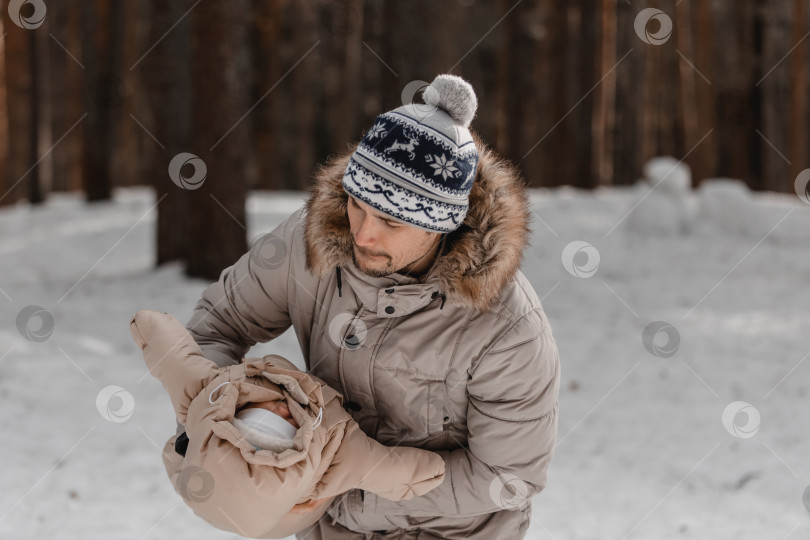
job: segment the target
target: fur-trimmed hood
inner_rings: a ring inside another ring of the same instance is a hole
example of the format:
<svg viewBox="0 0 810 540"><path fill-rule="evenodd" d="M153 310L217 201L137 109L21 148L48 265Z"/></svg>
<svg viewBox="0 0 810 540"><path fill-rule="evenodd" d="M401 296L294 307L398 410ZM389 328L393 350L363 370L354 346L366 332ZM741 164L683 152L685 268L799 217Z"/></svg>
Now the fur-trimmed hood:
<svg viewBox="0 0 810 540"><path fill-rule="evenodd" d="M524 249L528 245L530 205L524 182L515 166L498 156L473 133L473 138L480 154L476 175L469 197L469 209L461 226L447 235L445 247L434 264L426 280L437 280L439 287L450 303L485 310L520 267ZM352 264L352 244L347 210L348 194L343 190L342 179L352 153L357 147L356 143L339 155L331 158L317 169L306 205L305 229L306 267L312 273L323 278L338 267Z"/></svg>

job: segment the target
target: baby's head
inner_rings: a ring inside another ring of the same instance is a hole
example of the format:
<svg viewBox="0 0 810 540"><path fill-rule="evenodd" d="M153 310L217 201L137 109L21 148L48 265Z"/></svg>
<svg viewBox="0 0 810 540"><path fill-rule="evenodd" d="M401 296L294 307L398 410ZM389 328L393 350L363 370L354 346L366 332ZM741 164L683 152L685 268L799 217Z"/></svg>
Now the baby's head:
<svg viewBox="0 0 810 540"><path fill-rule="evenodd" d="M286 420L297 429L300 427L292 416L287 405L286 401L280 399L280 400L257 402L250 402L238 410L242 410L254 408L260 408L271 412L285 419Z"/></svg>
<svg viewBox="0 0 810 540"><path fill-rule="evenodd" d="M287 449L294 447L293 440L299 426L291 414L285 400L274 400L273 401L253 402L249 403L237 410L234 420L234 425L244 434L246 438L257 450L265 449L280 453Z"/></svg>

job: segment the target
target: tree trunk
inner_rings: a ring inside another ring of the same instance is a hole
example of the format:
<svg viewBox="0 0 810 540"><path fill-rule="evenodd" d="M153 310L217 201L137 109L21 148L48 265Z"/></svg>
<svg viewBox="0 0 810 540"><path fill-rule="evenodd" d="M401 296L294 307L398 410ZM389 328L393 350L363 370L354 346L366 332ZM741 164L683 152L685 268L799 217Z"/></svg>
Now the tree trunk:
<svg viewBox="0 0 810 540"><path fill-rule="evenodd" d="M363 67L360 72L360 91L358 97L357 108L355 112L359 128L348 136L346 141L338 142L338 146L330 150L334 152L344 149L345 144L359 141L363 133L371 127L376 116L382 113L382 93L388 82L398 80L398 75L395 67L391 65L392 60L386 47L388 41L384 16L388 2L363 2L363 33L358 39L362 38L369 47L363 46L361 53L361 62ZM376 58L374 54L379 55L382 60Z"/></svg>
<svg viewBox="0 0 810 540"><path fill-rule="evenodd" d="M121 67L121 35L123 28L123 6L118 2L107 0L82 2L83 26L83 49L88 80L87 85L87 116L84 127L85 139L83 149L86 201L110 200L114 173L112 166L112 154L115 143L114 109L121 106L123 100L122 89L123 83L119 75Z"/></svg>
<svg viewBox="0 0 810 540"><path fill-rule="evenodd" d="M8 190L11 189L11 185L9 171L9 114L0 114L0 206L13 203L13 198L9 196ZM0 111L9 112L8 105L8 95L7 91L8 87L7 76L7 40L4 39L0 41ZM7 18L0 16L0 32L6 34L5 28L8 22Z"/></svg>
<svg viewBox="0 0 810 540"><path fill-rule="evenodd" d="M686 104L684 108L685 114L695 114L695 121L692 127L694 134L690 134L691 130L685 126L686 147L690 148L712 130L711 134L694 150L694 157L690 162L693 175L693 186L697 187L702 180L716 175L718 136L716 129L718 118L713 99L715 88L722 83L716 79L712 53L714 45L714 38L712 32L712 11L709 2L684 0L682 10L691 12L693 23L690 27L691 56L695 65L713 84L707 86L694 78L694 100L695 110L691 112ZM684 97L688 98L688 93L684 92ZM731 114L738 115L737 111Z"/></svg>
<svg viewBox="0 0 810 540"><path fill-rule="evenodd" d="M4 25L7 33L4 39L5 50L9 137L8 142L8 162L6 187L0 197L0 204L11 204L31 194L31 186L39 186L39 171L37 165L37 130L33 62L34 29L24 29L11 21L7 10L3 8Z"/></svg>
<svg viewBox="0 0 810 540"><path fill-rule="evenodd" d="M503 32L497 65L498 74L495 98L492 103L483 103L481 89L477 89L479 104L478 115L484 117L494 114L498 117L495 126L494 144L497 150L505 157L520 163L522 171L529 180L537 181L542 178L539 172L542 167L545 147L539 141L542 135L536 127L540 120L536 115L539 96L535 93L534 82L534 71L525 69L537 57L534 53L538 39L533 39L530 16L533 9L541 8L526 3L517 6L503 21ZM498 17L503 17L515 3L505 0L499 3ZM515 118L532 118L536 121L528 122L516 121Z"/></svg>
<svg viewBox="0 0 810 540"><path fill-rule="evenodd" d="M595 51L596 47L596 26L597 14L591 7L591 2L587 0L578 0L569 5L568 22L569 35L568 42L573 44L571 50L573 56L568 63L576 67L572 77L572 89L565 113L571 112L566 121L570 123L570 143L566 157L573 165L570 179L567 183L580 188L590 189L596 186L595 177L592 173L593 143L593 129L592 125L594 105L594 93L596 84L599 79L594 77L597 72Z"/></svg>
<svg viewBox="0 0 810 540"><path fill-rule="evenodd" d="M643 69L647 44L643 43L633 31L633 24L638 8L623 2L616 2L617 27L623 29L617 33L617 62L621 59L621 64L615 68L616 78L616 112L614 134L614 184L623 185L633 184L640 178L642 158L640 154L642 134L641 127L644 108L642 101L644 84Z"/></svg>
<svg viewBox="0 0 810 540"><path fill-rule="evenodd" d="M718 119L716 131L709 137L717 137L717 167L715 175L736 178L753 185L759 174L759 145L761 141L755 131L755 116L760 104L755 89L756 80L755 68L758 34L755 27L754 16L755 11L752 2L731 3L721 2L714 5L711 35L713 39L714 71L709 79L716 81L715 107Z"/></svg>
<svg viewBox="0 0 810 540"><path fill-rule="evenodd" d="M199 4L192 13L192 77L194 92L192 101L193 151L207 166L207 174L203 185L187 192L190 212L188 222L188 243L198 247L189 251L186 275L213 280L247 251L245 201L247 193L247 161L250 145L250 124L241 118L249 110L250 60L248 45L248 17L251 12L249 0L211 0Z"/></svg>
<svg viewBox="0 0 810 540"><path fill-rule="evenodd" d="M762 45L758 70L759 75L757 86L760 92L762 105L758 127L761 139L760 149L762 162L761 178L754 188L785 192L793 190L793 180L790 176L791 162L789 136L789 127L791 123L790 108L790 63L783 58L794 45L791 21L791 10L788 0L763 0L759 5L757 16L762 28Z"/></svg>
<svg viewBox="0 0 810 540"><path fill-rule="evenodd" d="M62 140L52 149L53 177L51 191L79 191L82 185L82 131L78 126L71 131L71 127L81 118L85 111L83 88L85 74L82 61L81 32L81 10L62 2L50 2L47 8L46 25L49 22L54 39L49 39L49 77L52 82L49 86L50 118L50 128L54 141Z"/></svg>
<svg viewBox="0 0 810 540"><path fill-rule="evenodd" d="M291 131L286 134L293 144L290 153L292 157L292 175L287 184L287 189L305 190L311 183L310 175L315 165L315 148L322 146L316 139L327 139L329 134L323 127L323 111L330 103L321 103L318 98L321 94L322 78L318 76L321 53L324 47L322 42L316 46L318 39L317 22L317 3L313 0L302 0L294 4L293 12L297 14L298 28L294 35L292 53L286 68L293 70L290 74L292 93L292 106ZM315 50L304 56L314 46ZM301 62L294 68L295 62Z"/></svg>
<svg viewBox="0 0 810 540"><path fill-rule="evenodd" d="M592 125L593 141L593 169L592 173L595 185L608 185L612 183L613 178L613 137L615 126L615 116L616 76L614 67L617 61L616 20L615 4L610 0L600 0L598 13L601 37L599 41L596 77L603 79L595 93L593 121Z"/></svg>
<svg viewBox="0 0 810 540"><path fill-rule="evenodd" d="M360 86L360 60L365 48L362 44L363 22L363 0L337 0L327 4L323 15L328 29L321 44L322 48L323 68L322 72L325 108L323 122L329 137L324 139L327 150L341 149L350 139L359 139L358 131L368 129L357 125L357 103L359 94L364 90ZM374 62L379 62L375 57Z"/></svg>
<svg viewBox="0 0 810 540"><path fill-rule="evenodd" d="M157 245L156 266L175 260L186 260L189 243L187 228L189 192L176 185L169 176L168 167L173 158L181 152L189 152L191 145L191 101L189 97L195 93L191 79L191 23L190 16L180 19L192 5L191 0L179 0L168 3L161 0L152 0L152 23L147 42L153 44L165 35L163 39L135 69L142 70L147 81L147 94L155 141L147 133L143 133L144 143L152 146L146 180L154 186L158 208L156 233Z"/></svg>
<svg viewBox="0 0 810 540"><path fill-rule="evenodd" d="M36 181L33 177L28 185L29 201L33 204L42 203L51 189L53 174L53 160L52 151L53 145L50 122L51 115L49 73L49 39L48 35L50 24L46 18L41 27L35 31L29 32L31 39L31 46L32 98L33 102L32 121L35 125L35 130L31 143L36 148L37 172Z"/></svg>
<svg viewBox="0 0 810 540"><path fill-rule="evenodd" d="M810 48L810 44L806 41L796 48L791 59L791 74L790 79L793 83L792 91L790 132L789 137L792 144L790 151L793 163L789 178L795 179L800 172L806 168L810 167L810 160L807 155L810 144L810 107L808 103L808 93L810 89L808 82L808 52ZM792 42L798 43L805 38L805 34L810 25L810 11L807 7L805 0L793 0L793 23ZM794 180L791 180L787 190L794 191Z"/></svg>
<svg viewBox="0 0 810 540"><path fill-rule="evenodd" d="M278 143L278 119L281 113L278 96L284 91L277 85L282 74L279 50L283 45L281 37L283 9L282 0L255 0L254 7L253 47L256 51L254 69L256 80L253 93L254 101L261 99L251 115L256 173L256 189L280 189L284 172L281 167Z"/></svg>

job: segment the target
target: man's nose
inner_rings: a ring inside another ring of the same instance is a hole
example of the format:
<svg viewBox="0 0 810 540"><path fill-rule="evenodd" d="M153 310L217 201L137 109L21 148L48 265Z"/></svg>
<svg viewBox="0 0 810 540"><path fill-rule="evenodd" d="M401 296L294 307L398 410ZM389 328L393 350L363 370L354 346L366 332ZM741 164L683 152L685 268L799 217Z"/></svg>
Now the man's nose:
<svg viewBox="0 0 810 540"><path fill-rule="evenodd" d="M367 217L364 217L354 235L355 242L358 246L365 247L373 247L376 243L376 235L377 235L373 221Z"/></svg>

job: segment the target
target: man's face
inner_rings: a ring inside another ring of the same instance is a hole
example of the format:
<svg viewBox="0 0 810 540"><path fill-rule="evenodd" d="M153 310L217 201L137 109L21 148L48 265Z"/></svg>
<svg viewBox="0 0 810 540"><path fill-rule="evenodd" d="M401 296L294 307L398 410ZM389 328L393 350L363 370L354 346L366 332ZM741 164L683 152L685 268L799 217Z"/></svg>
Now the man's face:
<svg viewBox="0 0 810 540"><path fill-rule="evenodd" d="M352 256L355 266L364 273L373 277L382 277L397 272L405 273L414 271L418 274L429 262L426 256L436 244L440 234L430 232L399 222L376 210L349 194L348 215L353 242Z"/></svg>

